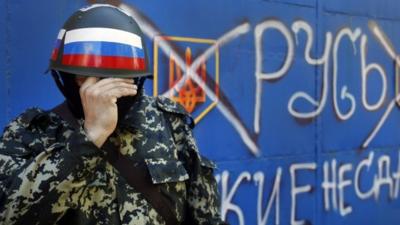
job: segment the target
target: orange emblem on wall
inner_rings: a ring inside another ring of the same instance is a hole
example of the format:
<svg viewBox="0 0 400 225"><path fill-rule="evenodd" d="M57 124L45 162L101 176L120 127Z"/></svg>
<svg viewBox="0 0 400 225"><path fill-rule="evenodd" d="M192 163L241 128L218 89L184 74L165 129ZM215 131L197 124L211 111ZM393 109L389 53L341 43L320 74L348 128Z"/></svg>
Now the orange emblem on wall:
<svg viewBox="0 0 400 225"><path fill-rule="evenodd" d="M170 97L170 98L178 102L183 105L188 112L192 113L194 110L196 105L200 103L204 103L206 100L206 95L199 85L191 79L187 79L183 86L180 90L175 90L177 93L177 95L172 95L172 91ZM175 61L174 57L170 54L169 67L169 89L173 88L183 77L182 71ZM190 48L186 48L185 54L185 58L186 66L187 67L186 72L192 63L192 54ZM197 71L197 74L201 76L201 78L205 83L206 79L206 74L207 72L205 63L202 63L200 67Z"/></svg>
<svg viewBox="0 0 400 225"><path fill-rule="evenodd" d="M160 36L155 38L154 43L154 70L153 95L156 96L159 94L159 87L161 87L161 93L170 93L166 96L168 97L184 106L187 111L193 114L196 124L217 105L217 101L212 101L207 96L203 88L192 79L187 77L180 89L176 89L176 84L183 79L186 71L188 71L196 56L193 55L193 49L199 50L202 52L215 43L216 40L179 37ZM215 83L215 88L214 92L218 99L219 87L219 50L217 49L214 55L205 61L201 62L196 70L196 73L205 84L208 79L213 79ZM177 62L178 61L171 52L165 52L163 56L159 55L160 41L167 41L171 44L183 44L184 53L180 55L181 59L185 64L185 69L182 69ZM161 76L158 74L164 74Z"/></svg>

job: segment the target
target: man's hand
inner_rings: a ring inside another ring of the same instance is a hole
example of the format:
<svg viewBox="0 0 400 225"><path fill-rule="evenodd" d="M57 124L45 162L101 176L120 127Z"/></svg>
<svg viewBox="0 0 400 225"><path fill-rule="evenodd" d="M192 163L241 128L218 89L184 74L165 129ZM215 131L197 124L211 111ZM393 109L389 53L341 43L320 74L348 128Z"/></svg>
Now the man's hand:
<svg viewBox="0 0 400 225"><path fill-rule="evenodd" d="M94 144L100 148L111 134L112 134L116 127L118 119L117 99L124 96L133 96L137 94L137 86L133 84L133 79L129 79L109 78L100 80L94 77L89 77L82 84L80 88L80 95L85 117L84 128L88 138L92 140Z"/></svg>

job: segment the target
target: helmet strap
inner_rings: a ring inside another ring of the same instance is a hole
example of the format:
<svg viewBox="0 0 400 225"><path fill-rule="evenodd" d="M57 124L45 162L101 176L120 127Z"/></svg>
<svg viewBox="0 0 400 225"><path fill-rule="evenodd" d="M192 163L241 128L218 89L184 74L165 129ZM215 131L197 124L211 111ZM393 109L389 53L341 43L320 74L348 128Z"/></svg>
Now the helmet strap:
<svg viewBox="0 0 400 225"><path fill-rule="evenodd" d="M79 87L75 80L75 75L59 71L53 70L51 72L54 80L55 80L57 86L66 99L67 104L69 108L76 118L80 119L85 117L84 116L83 109L79 93Z"/></svg>

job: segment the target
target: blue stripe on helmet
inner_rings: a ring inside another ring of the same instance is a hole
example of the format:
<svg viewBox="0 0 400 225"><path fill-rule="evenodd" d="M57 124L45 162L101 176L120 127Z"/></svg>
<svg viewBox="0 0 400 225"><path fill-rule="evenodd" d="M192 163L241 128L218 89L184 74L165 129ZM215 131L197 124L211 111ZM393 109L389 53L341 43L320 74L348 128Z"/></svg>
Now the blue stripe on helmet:
<svg viewBox="0 0 400 225"><path fill-rule="evenodd" d="M137 58L144 58L145 56L143 49L137 48L136 47L124 44L111 42L75 42L64 45L64 55L77 54L88 55L111 56L119 56Z"/></svg>

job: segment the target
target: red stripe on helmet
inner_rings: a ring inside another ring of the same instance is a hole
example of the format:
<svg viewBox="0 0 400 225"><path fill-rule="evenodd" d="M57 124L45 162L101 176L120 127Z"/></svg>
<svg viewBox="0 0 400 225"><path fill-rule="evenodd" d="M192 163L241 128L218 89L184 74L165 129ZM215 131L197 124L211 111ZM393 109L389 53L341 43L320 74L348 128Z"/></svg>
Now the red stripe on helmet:
<svg viewBox="0 0 400 225"><path fill-rule="evenodd" d="M144 58L134 58L130 57L112 56L87 55L86 55L75 54L71 55L64 55L62 59L62 64L67 66L88 67L92 68L113 69L118 69L133 70L142 71L146 69L146 64Z"/></svg>
<svg viewBox="0 0 400 225"><path fill-rule="evenodd" d="M53 49L51 57L51 60L56 61L57 59L58 54L59 50L60 49L56 48L54 49Z"/></svg>

